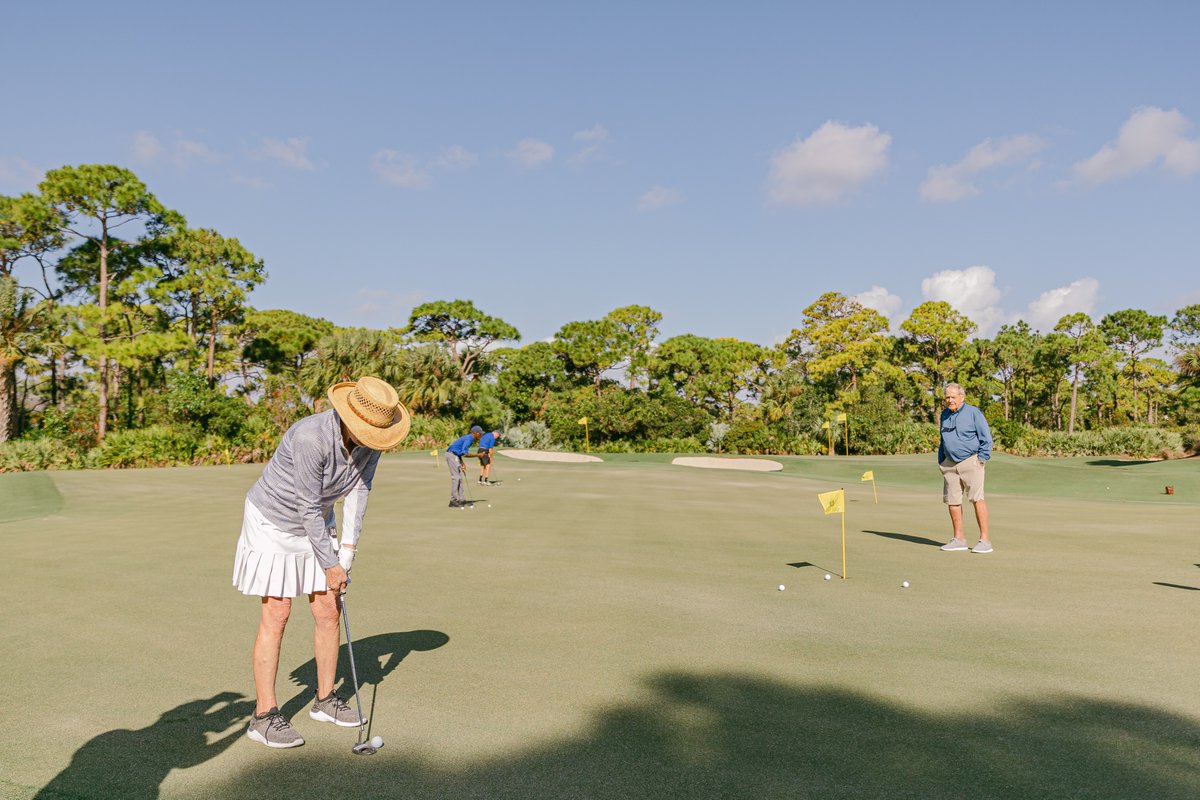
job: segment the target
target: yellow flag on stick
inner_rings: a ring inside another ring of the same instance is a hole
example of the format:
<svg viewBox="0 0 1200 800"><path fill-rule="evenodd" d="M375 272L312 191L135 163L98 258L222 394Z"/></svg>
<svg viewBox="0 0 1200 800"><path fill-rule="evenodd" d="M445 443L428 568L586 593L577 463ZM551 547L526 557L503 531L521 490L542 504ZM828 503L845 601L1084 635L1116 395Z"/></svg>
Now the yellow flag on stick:
<svg viewBox="0 0 1200 800"><path fill-rule="evenodd" d="M821 426L821 429L826 430L828 430L830 426L828 421L824 421Z"/></svg>
<svg viewBox="0 0 1200 800"><path fill-rule="evenodd" d="M868 471L864 472L861 478L861 482L870 481L872 484L873 494L876 505L878 501L875 479L872 469Z"/></svg>
<svg viewBox="0 0 1200 800"><path fill-rule="evenodd" d="M584 426L585 430L585 452L590 453L590 441L588 423L588 419L585 415L577 420L577 424Z"/></svg>
<svg viewBox="0 0 1200 800"><path fill-rule="evenodd" d="M835 417L835 422L839 423L843 423L847 422L847 418L845 413L838 413Z"/></svg>
<svg viewBox="0 0 1200 800"><path fill-rule="evenodd" d="M826 515L835 514L841 514L842 544L842 579L846 579L845 511L845 505L844 488L832 492L818 493L818 499L821 503Z"/></svg>
<svg viewBox="0 0 1200 800"><path fill-rule="evenodd" d="M822 505L826 515L840 513L844 513L844 490L840 489L839 490L828 492L818 494L818 498Z"/></svg>

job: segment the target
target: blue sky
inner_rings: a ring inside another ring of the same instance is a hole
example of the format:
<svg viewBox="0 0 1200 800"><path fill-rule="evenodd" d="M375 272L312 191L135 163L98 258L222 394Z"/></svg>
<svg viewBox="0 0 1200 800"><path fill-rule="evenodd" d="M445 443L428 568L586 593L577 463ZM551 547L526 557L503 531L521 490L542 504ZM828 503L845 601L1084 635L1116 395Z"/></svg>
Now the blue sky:
<svg viewBox="0 0 1200 800"><path fill-rule="evenodd" d="M983 334L1020 316L1045 331L1062 313L1136 307L1167 315L1200 297L1200 58L1195 43L1200 4L1191 3L437 3L132 3L118 5L26 3L7 11L1 63L7 114L0 135L0 193L31 191L46 168L92 162L127 165L192 224L237 237L266 263L271 278L251 298L256 307L286 307L346 325L402 326L415 303L463 297L520 328L525 341L548 338L566 321L596 318L621 304L647 304L663 312L662 334L727 335L771 345L800 323L803 309L825 291L839 291L885 311L895 326L923 299L945 299L980 323Z"/></svg>

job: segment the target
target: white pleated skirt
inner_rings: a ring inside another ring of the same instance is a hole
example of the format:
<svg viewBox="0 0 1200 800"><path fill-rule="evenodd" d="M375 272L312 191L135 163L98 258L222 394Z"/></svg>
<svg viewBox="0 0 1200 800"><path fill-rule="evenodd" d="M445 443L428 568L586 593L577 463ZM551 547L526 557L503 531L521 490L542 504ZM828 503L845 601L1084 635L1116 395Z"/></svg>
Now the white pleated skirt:
<svg viewBox="0 0 1200 800"><path fill-rule="evenodd" d="M324 570L320 567L307 536L292 534L282 530L270 521L247 499L245 505L243 523L236 551L232 583L242 594L269 597L294 597L327 590Z"/></svg>

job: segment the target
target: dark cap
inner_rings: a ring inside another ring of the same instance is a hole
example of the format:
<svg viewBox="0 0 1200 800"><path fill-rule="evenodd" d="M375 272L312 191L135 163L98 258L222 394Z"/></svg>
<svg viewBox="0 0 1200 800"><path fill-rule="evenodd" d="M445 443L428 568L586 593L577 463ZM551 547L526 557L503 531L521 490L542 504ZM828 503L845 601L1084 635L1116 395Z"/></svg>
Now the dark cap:
<svg viewBox="0 0 1200 800"><path fill-rule="evenodd" d="M476 425L471 427L470 433L474 434L478 433L482 435L483 431L482 427Z"/></svg>

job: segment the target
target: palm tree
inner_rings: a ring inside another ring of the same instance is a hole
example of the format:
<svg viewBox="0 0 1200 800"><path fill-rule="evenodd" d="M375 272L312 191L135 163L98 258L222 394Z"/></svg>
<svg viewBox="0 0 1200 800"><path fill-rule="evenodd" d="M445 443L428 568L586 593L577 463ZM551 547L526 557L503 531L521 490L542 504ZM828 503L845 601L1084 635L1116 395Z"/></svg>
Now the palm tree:
<svg viewBox="0 0 1200 800"><path fill-rule="evenodd" d="M0 443L15 436L17 423L16 369L25 358L29 348L34 344L34 329L41 309L32 304L32 295L19 286L15 278L4 274L0 279Z"/></svg>
<svg viewBox="0 0 1200 800"><path fill-rule="evenodd" d="M298 385L314 402L323 397L330 386L340 381L352 381L364 375L373 375L396 386L403 374L403 355L395 338L386 332L359 328L345 328L337 330L317 341L312 357L305 361L300 371Z"/></svg>
<svg viewBox="0 0 1200 800"><path fill-rule="evenodd" d="M427 345L406 350L404 354L403 374L395 385L402 400L414 412L434 412L447 407L462 407L469 401L468 382L463 380L457 361L450 356L444 348L436 345Z"/></svg>

